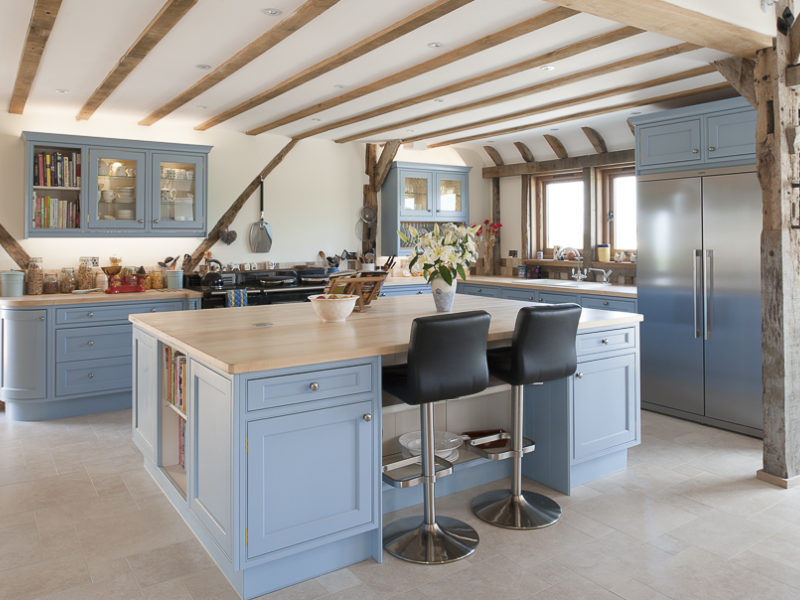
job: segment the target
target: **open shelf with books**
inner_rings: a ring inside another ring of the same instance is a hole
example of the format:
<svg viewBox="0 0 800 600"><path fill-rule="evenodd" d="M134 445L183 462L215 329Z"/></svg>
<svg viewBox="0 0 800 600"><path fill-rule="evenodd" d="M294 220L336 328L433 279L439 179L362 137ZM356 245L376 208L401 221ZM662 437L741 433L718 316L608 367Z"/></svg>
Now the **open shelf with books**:
<svg viewBox="0 0 800 600"><path fill-rule="evenodd" d="M161 368L161 455L160 466L185 497L187 492L186 460L187 402L188 394L187 357L166 344L162 347Z"/></svg>
<svg viewBox="0 0 800 600"><path fill-rule="evenodd" d="M82 148L78 146L59 146L47 144L35 144L33 148L31 169L32 183L31 205L29 211L31 231L48 230L79 231L81 226L81 213L82 167L83 157Z"/></svg>

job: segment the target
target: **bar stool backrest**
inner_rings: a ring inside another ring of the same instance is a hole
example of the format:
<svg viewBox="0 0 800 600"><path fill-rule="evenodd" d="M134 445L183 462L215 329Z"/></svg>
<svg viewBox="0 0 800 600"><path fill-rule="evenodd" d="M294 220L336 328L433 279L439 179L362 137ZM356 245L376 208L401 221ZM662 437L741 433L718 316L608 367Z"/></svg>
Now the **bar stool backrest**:
<svg viewBox="0 0 800 600"><path fill-rule="evenodd" d="M574 374L577 368L576 345L577 328L582 308L576 304L554 304L525 307L519 311L512 340L509 383L513 385L522 385L556 380Z"/></svg>
<svg viewBox="0 0 800 600"><path fill-rule="evenodd" d="M490 315L484 311L472 311L418 318L413 320L408 351L408 387L413 393L411 398L403 399L410 404L418 404L453 398L480 392L488 386L489 377L486 354Z"/></svg>

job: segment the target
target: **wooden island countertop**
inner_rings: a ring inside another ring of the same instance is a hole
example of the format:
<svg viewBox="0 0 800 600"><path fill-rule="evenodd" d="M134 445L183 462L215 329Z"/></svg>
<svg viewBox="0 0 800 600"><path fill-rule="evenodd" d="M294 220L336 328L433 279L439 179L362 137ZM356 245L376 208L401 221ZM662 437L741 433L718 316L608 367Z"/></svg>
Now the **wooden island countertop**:
<svg viewBox="0 0 800 600"><path fill-rule="evenodd" d="M135 326L208 365L226 373L237 374L407 352L411 323L417 317L436 314L431 296L382 297L363 313L355 312L343 323L322 323L317 317L310 303L213 309L190 312L130 315L129 319ZM453 311L485 310L492 315L489 342L510 341L518 310L531 303L525 302L457 294ZM641 322L642 315L583 308L579 329L622 326Z"/></svg>
<svg viewBox="0 0 800 600"><path fill-rule="evenodd" d="M117 302L150 301L169 300L187 298L202 298L202 293L186 289L165 289L147 290L143 292L108 294L101 292L93 292L82 294L67 293L0 297L0 308L12 307L17 308L32 308L59 305L66 305L100 303Z"/></svg>

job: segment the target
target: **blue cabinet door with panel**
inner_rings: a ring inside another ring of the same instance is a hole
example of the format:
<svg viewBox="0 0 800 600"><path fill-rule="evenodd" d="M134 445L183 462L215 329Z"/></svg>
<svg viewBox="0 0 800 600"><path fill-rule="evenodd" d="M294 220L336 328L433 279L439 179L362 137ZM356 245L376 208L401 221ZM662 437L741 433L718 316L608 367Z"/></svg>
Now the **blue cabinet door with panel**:
<svg viewBox="0 0 800 600"><path fill-rule="evenodd" d="M435 213L438 220L450 220L454 222L466 222L468 211L466 204L469 195L468 191L469 181L468 173L436 172L435 177Z"/></svg>
<svg viewBox="0 0 800 600"><path fill-rule="evenodd" d="M173 230L203 232L205 225L206 207L205 170L206 156L193 154L165 153L161 152L151 154L151 187L150 226L154 233L164 233Z"/></svg>
<svg viewBox="0 0 800 600"><path fill-rule="evenodd" d="M47 349L47 314L45 310L22 310L0 309L0 338L2 342L2 359L0 363L0 399L6 402L13 401L45 399L47 395L46 377Z"/></svg>
<svg viewBox="0 0 800 600"><path fill-rule="evenodd" d="M405 168L400 168L397 173L397 193L399 201L399 212L401 217L415 219L432 219L434 214L434 177L430 171Z"/></svg>
<svg viewBox="0 0 800 600"><path fill-rule="evenodd" d="M580 298L580 303L582 307L587 308L627 312L636 312L637 308L637 300L632 298L624 298L605 296L582 295Z"/></svg>
<svg viewBox="0 0 800 600"><path fill-rule="evenodd" d="M133 405L133 438L146 460L155 463L157 454L159 398L158 387L158 343L155 338L137 331L133 336L132 353L133 358L132 381L132 396L138 400Z"/></svg>
<svg viewBox="0 0 800 600"><path fill-rule="evenodd" d="M666 165L682 165L702 162L703 155L701 149L701 119L697 117L660 124L642 126L638 132L638 163L643 166Z"/></svg>
<svg viewBox="0 0 800 600"><path fill-rule="evenodd" d="M247 520L248 542L246 553L249 559L298 544L313 541L323 544L325 537L369 523L374 519L373 490L378 484L372 458L374 439L371 400L247 422Z"/></svg>
<svg viewBox="0 0 800 600"><path fill-rule="evenodd" d="M502 288L494 286L486 286L475 284L471 284L459 283L456 288L457 293L497 298L502 297Z"/></svg>
<svg viewBox="0 0 800 600"><path fill-rule="evenodd" d="M98 182L88 186L88 226L90 230L135 230L144 231L147 216L146 205L146 166L147 154L143 151L130 151L113 148L89 148L89 182Z"/></svg>
<svg viewBox="0 0 800 600"><path fill-rule="evenodd" d="M725 161L744 156L754 156L756 151L755 144L756 111L751 108L745 108L740 110L723 112L719 114L712 114L706 117L706 142L707 162Z"/></svg>
<svg viewBox="0 0 800 600"><path fill-rule="evenodd" d="M636 399L635 355L628 354L579 363L576 374L572 376L573 394L573 421L572 462L580 462L629 445L637 440L638 410Z"/></svg>

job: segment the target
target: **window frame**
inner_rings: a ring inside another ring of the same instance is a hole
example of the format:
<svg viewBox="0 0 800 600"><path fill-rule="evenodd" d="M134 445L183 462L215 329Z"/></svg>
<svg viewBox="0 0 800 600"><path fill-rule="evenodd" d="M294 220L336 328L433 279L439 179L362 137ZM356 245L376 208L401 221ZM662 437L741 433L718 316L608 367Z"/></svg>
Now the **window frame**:
<svg viewBox="0 0 800 600"><path fill-rule="evenodd" d="M617 252L636 252L636 248L617 248L615 244L613 224L608 215L614 206L613 190L614 179L621 177L636 176L634 165L626 165L610 168L601 169L598 174L600 179L599 189L602 191L599 199L598 197L597 243L608 243L612 257Z"/></svg>
<svg viewBox="0 0 800 600"><path fill-rule="evenodd" d="M582 171L567 171L569 172L554 173L538 176L534 176L536 193L535 203L536 245L537 251L542 251L544 258L553 259L553 246L546 247L547 233L546 229L547 217L546 205L547 207L546 190L547 184L557 182L579 181L585 185L586 183ZM575 248L584 256L584 248ZM584 238L585 236L585 221L584 223Z"/></svg>

